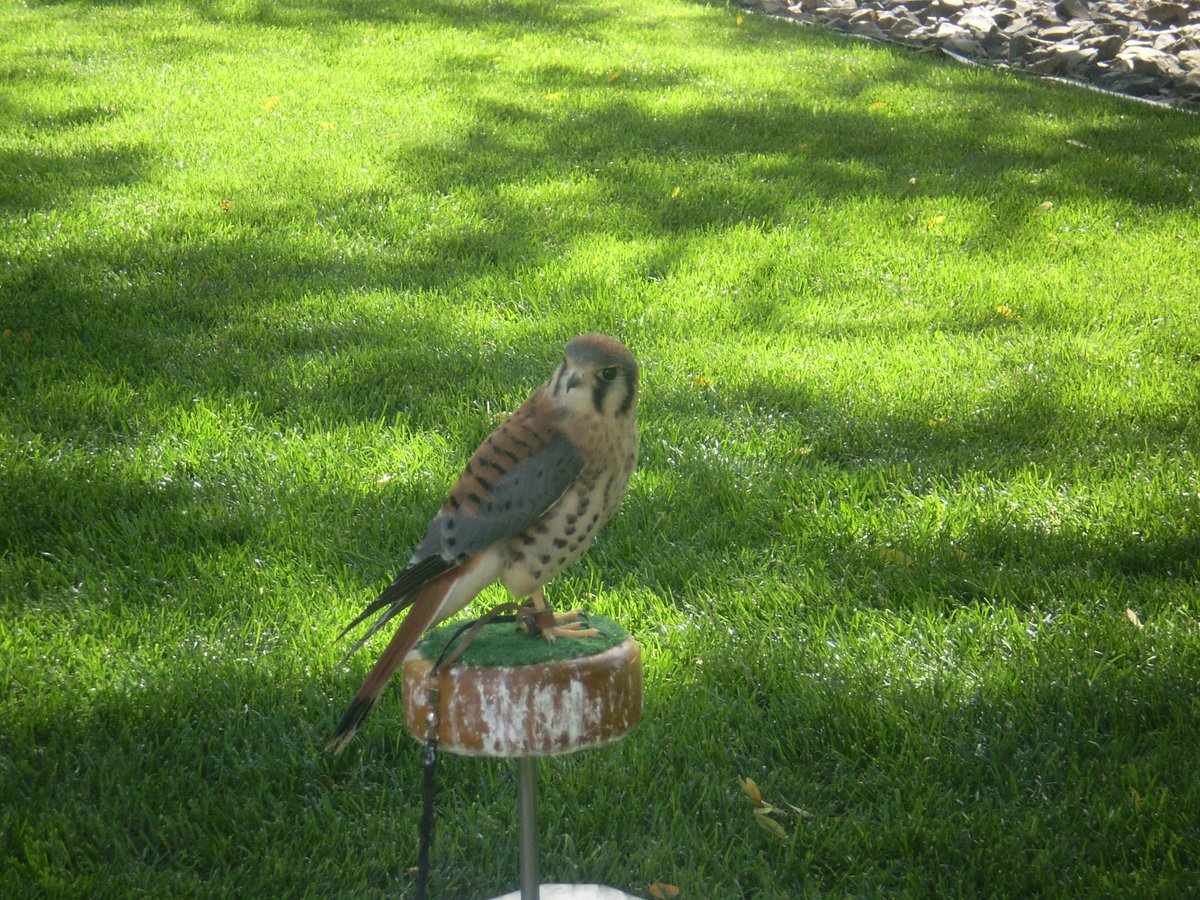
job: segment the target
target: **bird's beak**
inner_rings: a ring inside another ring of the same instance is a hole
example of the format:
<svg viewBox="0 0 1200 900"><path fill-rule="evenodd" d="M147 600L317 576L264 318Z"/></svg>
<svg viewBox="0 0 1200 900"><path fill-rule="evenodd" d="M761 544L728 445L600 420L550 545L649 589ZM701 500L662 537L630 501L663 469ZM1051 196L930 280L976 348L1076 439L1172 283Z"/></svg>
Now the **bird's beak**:
<svg viewBox="0 0 1200 900"><path fill-rule="evenodd" d="M572 370L566 383L566 389L568 392L572 389L579 386L583 381L582 376L577 372Z"/></svg>

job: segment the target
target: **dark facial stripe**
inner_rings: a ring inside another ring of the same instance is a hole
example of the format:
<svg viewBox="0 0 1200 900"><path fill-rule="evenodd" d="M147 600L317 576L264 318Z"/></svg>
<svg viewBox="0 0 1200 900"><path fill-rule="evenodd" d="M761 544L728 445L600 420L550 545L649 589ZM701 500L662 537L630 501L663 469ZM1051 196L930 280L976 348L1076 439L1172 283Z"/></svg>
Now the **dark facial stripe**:
<svg viewBox="0 0 1200 900"><path fill-rule="evenodd" d="M552 395L557 397L559 395L563 381L568 370L565 360L560 366L555 376L552 391Z"/></svg>
<svg viewBox="0 0 1200 900"><path fill-rule="evenodd" d="M593 389L592 398L595 411L599 414L603 414L603 403L608 391L614 382L607 382L597 379Z"/></svg>
<svg viewBox="0 0 1200 900"><path fill-rule="evenodd" d="M636 392L636 388L629 377L626 374L622 379L622 383L625 391L625 395L623 400L616 413L621 416L625 415L630 411Z"/></svg>

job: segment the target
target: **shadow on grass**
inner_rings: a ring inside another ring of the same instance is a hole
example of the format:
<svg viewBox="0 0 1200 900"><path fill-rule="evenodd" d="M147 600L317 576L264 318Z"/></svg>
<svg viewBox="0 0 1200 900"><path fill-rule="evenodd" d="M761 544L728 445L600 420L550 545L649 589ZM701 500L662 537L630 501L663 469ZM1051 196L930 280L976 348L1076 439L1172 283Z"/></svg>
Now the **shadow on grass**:
<svg viewBox="0 0 1200 900"><path fill-rule="evenodd" d="M391 4L357 0L212 0L89 0L89 6L152 9L157 6L183 6L199 18L210 22L304 29L361 23L431 25L468 30L475 29L519 33L541 31L560 33L565 29L605 20L611 15L594 7L564 6L539 0L488 0L481 2L442 0L427 0L414 4ZM79 0L31 0L31 7L77 6Z"/></svg>
<svg viewBox="0 0 1200 900"><path fill-rule="evenodd" d="M1195 517L1195 498L1161 474L1147 443L1166 456L1191 442L1191 420L1176 409L1098 421L1089 411L1061 401L1050 388L1001 387L969 421L930 425L927 412L910 408L848 411L831 398L800 385L787 392L766 384L706 393L689 384L658 389L644 414L642 476L614 529L653 535L667 553L657 553L633 542L623 548L639 582L655 592L670 593L663 585L687 584L687 596L706 595L749 576L761 580L745 588L813 600L808 583L813 572L825 591L847 590L853 605L896 609L932 601L950 612L960 605L1003 603L1024 609L1131 591L1147 607L1175 609L1184 590L1200 576L1200 534L1186 524ZM740 446L783 426L795 435L792 453L749 451ZM692 438L681 446L656 446L655 430L685 421ZM1022 495L1033 483L1048 496L1035 504ZM1117 486L1097 485L1092 473L1113 473ZM898 548L904 564L882 555ZM731 422L747 429L741 441ZM622 559L608 560L619 571Z"/></svg>
<svg viewBox="0 0 1200 900"><path fill-rule="evenodd" d="M0 151L0 169L5 175L0 181L0 215L22 213L87 202L93 192L107 188L134 184L143 180L153 163L152 149L140 145L72 151L51 151L31 141ZM85 133L90 129L103 128L118 115L116 107L85 105L67 106L51 111L27 109L16 99L0 95L0 120L15 132L27 134L37 139L52 138L71 132ZM13 67L11 71L0 76L0 84L30 85L55 80L45 70L33 75L25 68Z"/></svg>
<svg viewBox="0 0 1200 900"><path fill-rule="evenodd" d="M1035 637L962 631L961 646L928 644L918 624L911 647L902 640L883 648L864 647L871 613L864 613L846 634L821 629L768 636L717 621L707 639L689 646L704 662L673 673L664 732L694 734L696 739L676 747L678 771L752 773L768 803L802 805L813 817L807 821L786 814L780 817L812 857L804 878L830 877L855 893L853 879L888 885L890 862L917 854L924 862L921 884L889 885L902 893L943 893L933 887L943 879L951 893L972 876L983 886L1007 885L1016 893L1064 890L1067 876L1084 885L1109 877L1117 883L1179 883L1199 861L1185 838L1196 791L1173 762L1190 742L1187 707L1197 660L1179 644L1157 657L1143 635L1118 616L1063 627L1042 623ZM703 795L685 778L675 786L682 798ZM958 650L972 657L973 679L964 676ZM848 842L861 848L852 863L837 850ZM978 671L980 647L991 647L994 659ZM1148 784L1158 800L1152 814L1142 801ZM1010 870L1013 858L1027 860L1020 873ZM745 803L745 828L752 829L750 804ZM877 626L886 635L894 632L886 621ZM681 695L703 702L681 703Z"/></svg>
<svg viewBox="0 0 1200 900"><path fill-rule="evenodd" d="M352 874L361 888L381 888L409 881L406 870L415 854L416 809L410 801L419 795L419 760L416 745L389 728L373 742L370 766L361 757L334 761L320 750L324 733L336 720L331 698L295 664L295 654L267 654L236 640L214 647L206 632L199 641L155 648L164 655L157 668L141 671L125 662L83 691L54 699L33 698L6 727L7 775L16 779L20 808L11 810L0 843L8 872L28 889L73 891L91 884L101 894L119 882L128 890L174 895L206 892L215 879L234 877L255 895L304 895L315 880L333 886ZM295 854L309 861L289 874L271 862ZM376 863L351 847L392 846ZM392 764L378 765L381 756L395 758ZM54 883L69 873L70 886Z"/></svg>
<svg viewBox="0 0 1200 900"><path fill-rule="evenodd" d="M810 632L774 636L721 626L687 645L704 663L654 661L660 678L649 683L646 720L618 746L549 763L557 777L541 787L551 835L585 822L588 843L608 848L595 879L638 878L669 857L719 897L756 889L799 895L817 880L855 894L867 886L928 895L962 887L964 877L1033 894L1062 889L1066 872L1086 894L1096 878L1176 881L1199 863L1189 835L1196 791L1186 764L1187 705L1199 674L1195 654L1148 655L1137 630L1077 622L1063 635L1050 624L1015 651L1000 635L960 635L964 643L996 641L996 661L974 689L955 664L954 647L923 647L927 657L874 666L854 644L809 622ZM63 682L13 698L6 724L6 773L13 788L0 841L8 877L53 893L56 878L103 889L117 883L150 893L197 892L225 877L252 894L387 891L412 882L420 775L417 746L401 729L395 687L345 754L333 760L319 750L338 708L329 686L302 666L303 647L268 647L252 637L201 628L193 639L170 639L126 660L119 655L85 691ZM444 758L440 778L437 877L451 881L457 895L474 895L514 872L512 780L502 763ZM735 793L738 774L755 777L768 803L802 805L810 817L786 814L788 862L796 849L813 857L804 865L771 865L748 803ZM549 853L548 866L562 876L573 861ZM887 870L916 852L926 865ZM649 803L646 778L662 773Z"/></svg>
<svg viewBox="0 0 1200 900"><path fill-rule="evenodd" d="M0 167L6 174L0 186L0 210L27 212L40 209L52 209L60 204L73 203L97 190L131 184L141 180L151 165L151 153L143 146L118 149L82 151L75 153L0 151ZM84 111L85 115L93 114L103 117L108 113L101 111ZM51 124L50 128L63 127Z"/></svg>
<svg viewBox="0 0 1200 900"><path fill-rule="evenodd" d="M1023 100L1054 108L1050 97L1027 97L996 82L963 91L947 115L878 115L827 108L802 89L749 106L732 97L682 111L656 110L637 95L642 91L668 91L676 76L649 74L645 86L615 88L605 102L563 116L550 105L481 100L476 107L477 127L457 144L433 151L437 165L428 165L428 148L417 147L397 157L397 181L426 192L446 192L471 184L494 190L529 181L567 179L584 171L601 182L603 199L624 209L648 229L668 234L752 221L773 225L803 221L827 203L867 197L937 200L946 197L1000 198L1021 208L994 210L997 219L977 236L984 251L1008 239L1031 214L1031 198L1048 195L1063 203L1113 200L1162 208L1195 208L1197 201L1184 174L1191 163L1200 166L1200 151L1182 144L1170 162L1145 150L1145 142L1179 134L1175 123L1150 121L1094 126L1096 149L1084 152L1065 141L1052 115L1040 120L1018 104ZM557 67L544 88L594 90L601 74ZM889 77L918 83L936 81L926 61L897 60L891 61ZM686 190L684 202L669 203L673 186Z"/></svg>

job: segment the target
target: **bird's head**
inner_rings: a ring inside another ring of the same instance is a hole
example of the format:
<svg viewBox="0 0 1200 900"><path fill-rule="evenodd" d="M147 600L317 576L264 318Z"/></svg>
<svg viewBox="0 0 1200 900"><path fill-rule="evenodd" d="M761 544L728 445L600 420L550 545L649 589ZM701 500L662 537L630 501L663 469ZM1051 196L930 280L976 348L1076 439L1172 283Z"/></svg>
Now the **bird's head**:
<svg viewBox="0 0 1200 900"><path fill-rule="evenodd" d="M590 333L576 337L567 343L563 360L550 381L551 394L567 411L615 417L633 416L636 410L638 387L638 364L635 358L622 343L605 335Z"/></svg>

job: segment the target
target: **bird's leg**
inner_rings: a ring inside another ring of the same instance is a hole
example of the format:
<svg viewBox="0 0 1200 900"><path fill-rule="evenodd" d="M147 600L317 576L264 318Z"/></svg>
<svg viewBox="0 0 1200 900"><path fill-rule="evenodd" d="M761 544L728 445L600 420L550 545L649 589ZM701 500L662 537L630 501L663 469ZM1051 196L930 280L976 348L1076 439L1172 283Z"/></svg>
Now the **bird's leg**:
<svg viewBox="0 0 1200 900"><path fill-rule="evenodd" d="M599 636L600 632L588 626L584 619L585 613L578 609L561 614L555 614L547 602L541 589L537 588L530 596L532 609L528 612L530 621L524 629L535 633L540 632L551 644L559 637L579 638Z"/></svg>

